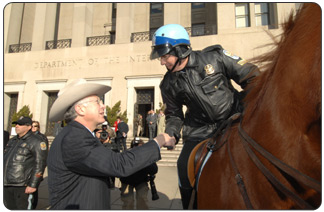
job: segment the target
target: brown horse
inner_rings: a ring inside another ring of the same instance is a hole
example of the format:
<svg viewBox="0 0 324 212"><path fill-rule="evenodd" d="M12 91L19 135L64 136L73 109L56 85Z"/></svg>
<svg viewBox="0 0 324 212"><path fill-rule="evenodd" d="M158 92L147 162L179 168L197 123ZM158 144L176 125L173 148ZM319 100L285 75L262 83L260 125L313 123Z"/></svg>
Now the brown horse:
<svg viewBox="0 0 324 212"><path fill-rule="evenodd" d="M251 85L250 90L245 99L245 109L240 121L230 126L223 136L217 136L201 143L209 146L201 151L211 151L211 155L203 167L197 186L197 201L198 209L265 209L318 208L321 203L321 9L316 3L305 4L295 17L291 16L289 20L284 26L284 31L275 49L265 57L270 61L265 70ZM193 183L193 154L200 148L196 146L189 161L189 174Z"/></svg>

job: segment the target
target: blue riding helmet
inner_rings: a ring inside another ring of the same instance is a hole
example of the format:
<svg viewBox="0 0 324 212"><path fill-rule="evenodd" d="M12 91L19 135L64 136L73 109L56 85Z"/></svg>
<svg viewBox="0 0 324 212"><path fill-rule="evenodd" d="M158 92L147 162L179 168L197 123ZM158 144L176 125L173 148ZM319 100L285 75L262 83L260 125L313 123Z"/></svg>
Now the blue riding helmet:
<svg viewBox="0 0 324 212"><path fill-rule="evenodd" d="M174 55L182 59L186 57L190 54L191 50L190 45L190 41L189 36L185 28L180 25L176 24L169 24L161 27L155 32L152 38L152 46L151 59L155 59L164 55L169 54L173 49L174 51Z"/></svg>

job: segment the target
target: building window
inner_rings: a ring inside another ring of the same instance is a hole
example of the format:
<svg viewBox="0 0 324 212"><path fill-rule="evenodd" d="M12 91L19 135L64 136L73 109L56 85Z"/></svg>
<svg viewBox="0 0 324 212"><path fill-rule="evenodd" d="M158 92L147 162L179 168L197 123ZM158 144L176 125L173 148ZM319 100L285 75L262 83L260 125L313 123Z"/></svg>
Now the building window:
<svg viewBox="0 0 324 212"><path fill-rule="evenodd" d="M267 3L255 3L255 16L256 26L262 26L269 25L269 4Z"/></svg>
<svg viewBox="0 0 324 212"><path fill-rule="evenodd" d="M236 24L236 28L241 28L248 27L250 26L249 15L249 4L247 3L236 3L235 6L235 12Z"/></svg>
<svg viewBox="0 0 324 212"><path fill-rule="evenodd" d="M116 34L116 32L114 31L110 31L110 44L115 44Z"/></svg>
<svg viewBox="0 0 324 212"><path fill-rule="evenodd" d="M192 27L191 36L200 36L205 35L205 24L193 24Z"/></svg>
<svg viewBox="0 0 324 212"><path fill-rule="evenodd" d="M117 15L116 17L117 11L117 3L112 3L112 19L116 19Z"/></svg>
<svg viewBox="0 0 324 212"><path fill-rule="evenodd" d="M163 11L163 3L151 3L150 6L150 12L151 16L153 14L161 14Z"/></svg>
<svg viewBox="0 0 324 212"><path fill-rule="evenodd" d="M194 9L205 8L205 3L192 3L191 5L191 9Z"/></svg>
<svg viewBox="0 0 324 212"><path fill-rule="evenodd" d="M47 114L49 114L50 110L50 109L57 98L57 96L58 92L46 92L46 93L48 97L48 101ZM54 130L55 122L50 122L49 119L47 119L45 135L50 136L55 136L54 134Z"/></svg>
<svg viewBox="0 0 324 212"><path fill-rule="evenodd" d="M149 40L151 40L154 33L159 27L163 26L164 21L163 12L163 3L150 3L150 26L149 35Z"/></svg>
<svg viewBox="0 0 324 212"><path fill-rule="evenodd" d="M116 34L116 25L117 9L117 3L112 3L112 27L110 32L109 30L110 36L110 44L115 44Z"/></svg>
<svg viewBox="0 0 324 212"><path fill-rule="evenodd" d="M217 34L217 7L216 3L191 3L191 27L190 32L188 32L190 36L199 36Z"/></svg>
<svg viewBox="0 0 324 212"><path fill-rule="evenodd" d="M18 94L10 94L9 97L10 95L10 100L9 115L8 126L7 130L10 134L11 132L12 126L11 122L12 124L12 118L14 113L17 112L18 96Z"/></svg>

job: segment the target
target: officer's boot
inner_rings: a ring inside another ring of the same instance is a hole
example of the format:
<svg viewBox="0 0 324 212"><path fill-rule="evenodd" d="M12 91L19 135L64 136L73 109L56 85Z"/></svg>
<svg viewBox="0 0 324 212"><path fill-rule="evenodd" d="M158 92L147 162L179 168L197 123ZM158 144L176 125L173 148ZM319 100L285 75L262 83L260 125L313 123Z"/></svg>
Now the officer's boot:
<svg viewBox="0 0 324 212"><path fill-rule="evenodd" d="M193 189L191 188L183 188L179 187L180 192L181 196L181 198L183 209L188 209L192 193ZM197 208L196 204L196 200L194 206L193 204L193 209L196 209Z"/></svg>

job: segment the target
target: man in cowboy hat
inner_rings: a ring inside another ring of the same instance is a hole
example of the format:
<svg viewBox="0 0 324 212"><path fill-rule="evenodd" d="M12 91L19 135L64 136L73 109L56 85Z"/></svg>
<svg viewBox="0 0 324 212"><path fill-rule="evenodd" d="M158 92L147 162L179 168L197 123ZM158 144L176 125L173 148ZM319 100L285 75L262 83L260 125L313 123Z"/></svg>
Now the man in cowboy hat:
<svg viewBox="0 0 324 212"><path fill-rule="evenodd" d="M121 153L117 153L103 146L93 133L98 124L105 122L104 115L104 111L105 107L99 97L108 92L111 88L105 85L93 83L88 83L81 78L70 83L59 92L57 100L54 103L49 114L49 120L54 121L65 120L68 124L58 135L53 142L48 157L48 179L50 204L52 209L110 209L110 192L108 185L107 177L113 176L120 177L128 176L145 167L161 159L160 152L160 148L164 146L169 146L174 147L175 143L175 139L166 134L162 134L151 140L141 147L137 148Z"/></svg>

